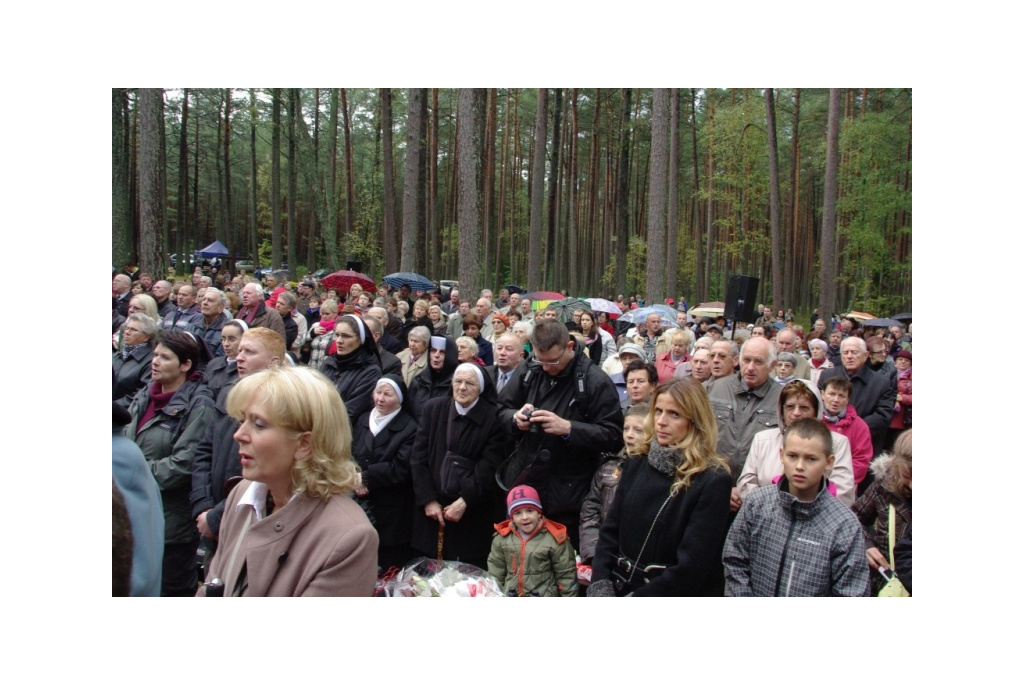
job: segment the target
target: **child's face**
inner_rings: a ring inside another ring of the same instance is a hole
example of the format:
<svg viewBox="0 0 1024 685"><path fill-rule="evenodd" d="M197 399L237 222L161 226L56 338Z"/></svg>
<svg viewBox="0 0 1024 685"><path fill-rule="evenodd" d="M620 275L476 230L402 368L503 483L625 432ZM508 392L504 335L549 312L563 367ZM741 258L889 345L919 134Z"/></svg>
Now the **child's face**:
<svg viewBox="0 0 1024 685"><path fill-rule="evenodd" d="M625 418L623 430L623 437L626 448L629 453L634 453L637 446L641 443L643 436L643 418L638 416L630 416Z"/></svg>
<svg viewBox="0 0 1024 685"><path fill-rule="evenodd" d="M793 363L786 361L778 361L776 364L776 377L784 379L789 378L793 371Z"/></svg>
<svg viewBox="0 0 1024 685"><path fill-rule="evenodd" d="M530 507L520 507L513 512L512 519L521 534L527 537L537 529L541 518L541 514L537 509Z"/></svg>
<svg viewBox="0 0 1024 685"><path fill-rule="evenodd" d="M784 445L780 450L780 456L791 494L801 501L809 502L814 500L818 493L822 479L831 468L835 456L826 454L822 441L816 437L806 438L791 432L785 439Z"/></svg>
<svg viewBox="0 0 1024 685"><path fill-rule="evenodd" d="M826 388L823 394L823 402L828 413L834 416L845 410L849 399L848 393L831 386Z"/></svg>

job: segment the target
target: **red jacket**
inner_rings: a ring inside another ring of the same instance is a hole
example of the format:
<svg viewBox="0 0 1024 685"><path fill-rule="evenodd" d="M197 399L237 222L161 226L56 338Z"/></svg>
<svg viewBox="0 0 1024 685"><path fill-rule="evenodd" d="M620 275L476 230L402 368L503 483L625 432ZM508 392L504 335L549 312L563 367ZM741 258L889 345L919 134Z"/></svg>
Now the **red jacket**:
<svg viewBox="0 0 1024 685"><path fill-rule="evenodd" d="M851 402L846 409L846 414L837 423L833 423L826 418L825 423L832 431L844 435L849 441L852 455L854 476L854 482L858 484L865 478L873 455L873 448L870 430L865 422L857 414L855 408Z"/></svg>
<svg viewBox="0 0 1024 685"><path fill-rule="evenodd" d="M897 377L897 393L901 396L902 400L897 404L898 411L894 411L890 424L890 428L900 430L909 427L906 421L907 414L912 406L912 368L908 370L906 378Z"/></svg>

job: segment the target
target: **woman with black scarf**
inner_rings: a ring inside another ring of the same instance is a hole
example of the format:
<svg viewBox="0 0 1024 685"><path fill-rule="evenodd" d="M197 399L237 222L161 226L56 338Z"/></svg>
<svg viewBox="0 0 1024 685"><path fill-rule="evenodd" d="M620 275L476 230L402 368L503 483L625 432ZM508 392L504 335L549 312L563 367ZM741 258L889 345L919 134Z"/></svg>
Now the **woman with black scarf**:
<svg viewBox="0 0 1024 685"><path fill-rule="evenodd" d="M428 351L428 363L426 368L415 377L409 388L410 392L412 410L418 420L424 406L428 400L438 397L447 397L451 395L451 380L458 363L458 349L456 343L447 337L437 336L431 336Z"/></svg>
<svg viewBox="0 0 1024 685"><path fill-rule="evenodd" d="M337 320L334 336L335 353L325 360L320 369L323 374L334 383L347 409L350 425L354 425L359 416L371 408L373 402L372 395L375 385L382 375L382 367L376 341L360 317L347 314Z"/></svg>

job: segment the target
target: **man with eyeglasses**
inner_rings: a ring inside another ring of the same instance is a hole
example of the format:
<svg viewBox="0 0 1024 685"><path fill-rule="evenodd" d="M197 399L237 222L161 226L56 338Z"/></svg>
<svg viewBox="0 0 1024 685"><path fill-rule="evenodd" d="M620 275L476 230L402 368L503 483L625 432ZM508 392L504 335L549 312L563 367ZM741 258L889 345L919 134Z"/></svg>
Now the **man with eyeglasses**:
<svg viewBox="0 0 1024 685"><path fill-rule="evenodd" d="M854 405L858 415L866 422L871 432L874 458L881 454L884 440L892 415L895 403L896 391L895 383L883 372L872 371L868 363L870 357L866 340L852 335L841 342L841 364L831 369L827 369L819 376L818 387L822 390L830 378L837 376L845 378L851 382L850 403ZM884 345L879 341L877 347L883 349Z"/></svg>
<svg viewBox="0 0 1024 685"><path fill-rule="evenodd" d="M865 339L869 355L868 364L869 368L877 373L880 373L889 378L890 382L895 386L897 381L898 371L893 360L889 355L889 346L883 337L877 335Z"/></svg>
<svg viewBox="0 0 1024 685"><path fill-rule="evenodd" d="M623 415L619 405L618 393L610 378L589 360L571 338L565 325L557 320L538 319L532 337L534 357L510 388L506 387L502 395L501 419L513 436L519 439L518 450L542 463L547 459L543 469L529 469L526 483L538 489L545 508L545 516L566 526L574 546L579 548L579 513L602 453L618 451L622 446Z"/></svg>

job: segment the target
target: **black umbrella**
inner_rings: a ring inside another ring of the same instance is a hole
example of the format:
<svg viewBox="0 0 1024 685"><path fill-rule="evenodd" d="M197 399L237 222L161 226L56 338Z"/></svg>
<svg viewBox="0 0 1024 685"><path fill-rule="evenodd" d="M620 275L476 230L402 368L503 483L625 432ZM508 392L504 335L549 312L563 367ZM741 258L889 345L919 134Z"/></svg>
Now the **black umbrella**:
<svg viewBox="0 0 1024 685"><path fill-rule="evenodd" d="M880 318L878 319L869 319L861 322L861 327L869 328L874 327L883 328L889 328L893 326L898 326L902 327L902 324L898 321L894 319L884 318Z"/></svg>
<svg viewBox="0 0 1024 685"><path fill-rule="evenodd" d="M912 322L912 313L908 312L904 313L894 314L891 318L903 322Z"/></svg>
<svg viewBox="0 0 1024 685"><path fill-rule="evenodd" d="M392 287L399 288L406 284L412 291L432 291L437 289L437 285L425 277L419 274L411 272L398 272L384 276L383 280Z"/></svg>
<svg viewBox="0 0 1024 685"><path fill-rule="evenodd" d="M523 294L523 288L517 285L513 284L507 284L504 286L506 290L507 289L510 294Z"/></svg>

